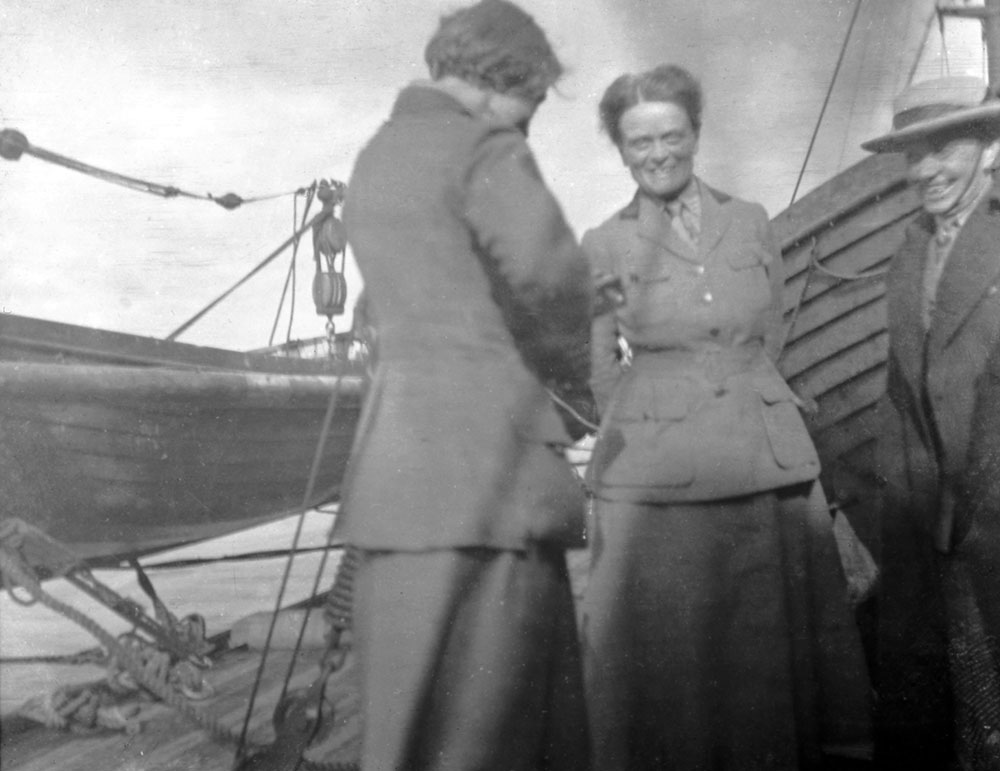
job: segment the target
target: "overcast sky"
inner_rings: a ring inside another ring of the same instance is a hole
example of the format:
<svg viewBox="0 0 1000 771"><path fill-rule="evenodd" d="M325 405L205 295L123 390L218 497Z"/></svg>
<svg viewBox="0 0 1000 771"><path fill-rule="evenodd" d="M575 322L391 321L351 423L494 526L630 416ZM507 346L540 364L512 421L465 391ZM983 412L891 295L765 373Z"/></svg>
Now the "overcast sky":
<svg viewBox="0 0 1000 771"><path fill-rule="evenodd" d="M464 3L406 0L4 0L0 5L0 128L17 128L35 145L109 170L199 193L261 195L292 191L320 178L349 179L353 158L387 114L400 87L424 75L423 48L441 15ZM521 3L547 31L569 73L535 118L531 140L541 167L577 234L599 223L631 197L632 183L615 150L598 131L596 104L608 83L619 74L673 60L701 77L707 102L696 169L708 182L734 194L763 202L773 216L789 204L856 2L849 0L526 0ZM7 312L158 336L167 335L291 235L293 198L285 197L228 212L209 202L158 198L115 186L26 157L15 163L0 160L0 306ZM934 2L867 0L862 5L799 195L863 157L858 143L888 128L891 100L912 71ZM249 348L266 345L291 254L280 258L180 339L222 347ZM954 21L946 26L947 58L935 23L920 57L917 80L943 72L983 74L981 44L973 23ZM295 337L322 334L309 294L311 249L300 254Z"/></svg>

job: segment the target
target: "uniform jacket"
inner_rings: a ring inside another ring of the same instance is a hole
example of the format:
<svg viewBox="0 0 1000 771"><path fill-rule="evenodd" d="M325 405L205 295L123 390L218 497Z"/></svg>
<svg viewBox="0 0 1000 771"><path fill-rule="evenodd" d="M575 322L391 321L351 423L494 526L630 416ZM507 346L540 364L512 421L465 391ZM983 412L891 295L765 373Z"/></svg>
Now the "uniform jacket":
<svg viewBox="0 0 1000 771"><path fill-rule="evenodd" d="M971 514L992 497L994 511L1000 511L1000 489L995 488L1000 469L1000 433L993 429L1000 424L1000 361L1000 201L994 188L969 217L957 237L942 274L928 332L921 323L922 284L929 240L934 234L934 221L924 214L909 227L904 244L893 261L887 280L890 343L886 400L878 456L881 475L885 478L889 499L922 520L919 527L931 536L938 551L948 551L971 526Z"/></svg>
<svg viewBox="0 0 1000 771"><path fill-rule="evenodd" d="M763 207L727 196L698 181L701 193L701 228L697 250L676 235L657 204L639 193L627 207L584 236L583 245L595 272L621 276L627 302L613 313L596 318L593 328L593 390L602 414L602 424L590 469L590 479L601 498L657 502L711 500L766 490L818 477L819 460L798 411L797 400L770 359L780 345L782 266ZM630 366L619 361L619 336L627 342L632 358Z"/></svg>
<svg viewBox="0 0 1000 771"><path fill-rule="evenodd" d="M587 390L591 284L588 265L557 204L545 186L522 134L475 117L453 98L430 86L412 85L401 92L390 117L358 157L348 189L343 215L349 241L364 279L367 310L377 335L377 362L348 473L339 535L362 548L404 550L477 546L520 549L531 539L579 544L582 532L583 492L560 450L571 441L544 385L575 393Z"/></svg>

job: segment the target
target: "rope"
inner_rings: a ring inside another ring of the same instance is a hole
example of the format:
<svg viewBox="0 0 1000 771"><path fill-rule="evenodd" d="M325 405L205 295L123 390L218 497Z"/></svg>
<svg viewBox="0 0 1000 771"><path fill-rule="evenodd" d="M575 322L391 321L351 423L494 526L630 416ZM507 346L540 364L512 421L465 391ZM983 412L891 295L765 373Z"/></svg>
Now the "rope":
<svg viewBox="0 0 1000 771"><path fill-rule="evenodd" d="M936 9L938 21L939 31L941 39L942 58L941 63L941 72L942 78L950 73L950 63L948 57L948 53L946 41L945 20L945 15L940 7Z"/></svg>
<svg viewBox="0 0 1000 771"><path fill-rule="evenodd" d="M585 418L574 408L551 389L547 388L546 390L550 398L558 405L582 425L594 432L599 431L600 426Z"/></svg>
<svg viewBox="0 0 1000 771"><path fill-rule="evenodd" d="M256 674L242 728L237 744L236 760L237 766L246 754L246 736L253 708L260 686L266 661L281 605L287 586L294 557L304 524L305 511L299 517L294 536L289 557L286 563L275 606L264 642L261 661ZM315 453L304 497L304 507L311 498L319 469L323 451L339 398L342 379L339 375L330 399ZM325 214L321 212L314 221Z"/></svg>
<svg viewBox="0 0 1000 771"><path fill-rule="evenodd" d="M211 201L228 210L233 210L244 204L258 202L291 195L302 195L305 191L304 187L294 191L245 198L231 192L221 196L194 193L175 187L147 181L99 168L30 144L24 134L13 129L0 130L0 156L8 160L18 160L24 152L44 161L86 174L101 180L165 198L183 197Z"/></svg>
<svg viewBox="0 0 1000 771"><path fill-rule="evenodd" d="M854 11L840 51L838 59L815 126L808 146L807 151L794 188L790 203L794 203L810 157L827 107L840 69L843 62L851 35L861 7L861 0L856 0Z"/></svg>
<svg viewBox="0 0 1000 771"><path fill-rule="evenodd" d="M913 80L920 62L923 51L925 48L928 37L929 39L930 30L934 22L935 18L940 12L935 8L928 16L924 28L919 45L917 49L917 53L908 75L906 83L910 84Z"/></svg>
<svg viewBox="0 0 1000 771"><path fill-rule="evenodd" d="M31 593L36 600L78 625L95 637L124 668L135 681L162 701L177 710L216 737L228 741L233 741L233 732L213 717L193 707L186 698L165 683L147 676L144 664L130 648L121 644L116 638L87 616L69 605L48 594L16 553L0 546L0 571L7 586L21 586Z"/></svg>
<svg viewBox="0 0 1000 771"><path fill-rule="evenodd" d="M290 285L292 290L288 330L286 340L291 340L291 330L295 309L295 286L296 261L300 239L297 238L294 243L288 270L268 342L268 347L272 347L284 302ZM307 196L302 218L304 224L313 200L317 186L315 182L310 186ZM296 227L298 218L297 211L297 199L293 208L293 218L292 227ZM299 233L305 232L300 228Z"/></svg>
<svg viewBox="0 0 1000 771"><path fill-rule="evenodd" d="M333 417L339 397L339 386L341 381L339 377L330 402L324 426L324 432L320 439L314 463L314 467L310 477L310 488L318 471L318 459L326 442L328 429ZM308 620L310 611L308 608L303 617L279 699L279 703L283 700L287 692L294 670ZM319 586L329 555L329 549L324 551L314 577L314 582L310 596L316 596L319 591ZM333 526L328 529L327 538L327 545L331 546L333 538ZM332 648L340 634L335 634L331 641ZM309 500L311 493L311 489L306 492L305 500Z"/></svg>
<svg viewBox="0 0 1000 771"><path fill-rule="evenodd" d="M270 263L290 245L296 243L301 236L322 218L327 216L327 212L320 212L305 225L297 231L242 278L171 333L165 339L171 342L205 315L233 292Z"/></svg>
<svg viewBox="0 0 1000 771"><path fill-rule="evenodd" d="M877 268L855 273L841 273L828 268L822 265L817 255L817 250L814 246L810 253L810 260L814 267L822 273L831 277L845 281L861 280L879 277L884 275L888 272L888 268Z"/></svg>
<svg viewBox="0 0 1000 771"><path fill-rule="evenodd" d="M230 743L238 741L235 730L224 725L213 716L196 708L180 693L161 680L149 676L146 662L129 646L125 645L86 615L48 594L18 554L7 548L0 547L0 573L6 586L19 586L25 588L42 604L77 624L95 637L134 680L137 684L208 732L215 739ZM357 765L352 763L331 763L303 761L304 767L321 771L357 771ZM111 711L99 717L104 727L128 729L132 715L119 715ZM52 696L51 715L64 715L84 705L82 697L57 703ZM270 745L246 741L245 729L238 740L244 748L263 749Z"/></svg>

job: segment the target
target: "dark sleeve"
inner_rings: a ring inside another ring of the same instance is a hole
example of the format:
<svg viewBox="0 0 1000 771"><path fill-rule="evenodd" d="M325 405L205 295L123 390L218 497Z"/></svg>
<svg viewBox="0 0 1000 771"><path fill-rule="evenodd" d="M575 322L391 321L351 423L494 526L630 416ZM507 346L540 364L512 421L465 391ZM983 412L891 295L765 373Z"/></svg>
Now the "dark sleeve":
<svg viewBox="0 0 1000 771"><path fill-rule="evenodd" d="M973 517L1000 517L1000 345L991 354L986 370L978 378L976 386L976 399L971 426L971 433L965 471L957 485L956 496L956 536L960 535L959 531L968 527Z"/></svg>
<svg viewBox="0 0 1000 771"><path fill-rule="evenodd" d="M603 414L606 409L612 393L622 373L618 325L616 313L612 310L595 316L591 328L591 377L590 382L599 415ZM588 231L584 236L582 244L583 249L588 258L592 273L596 276L610 275L619 273L616 263L595 231Z"/></svg>
<svg viewBox="0 0 1000 771"><path fill-rule="evenodd" d="M589 346L591 306L591 282L588 264L553 195L545 185L523 136L513 130L490 133L479 146L467 177L464 214L475 242L475 248L491 281L494 299L500 306L524 361L543 383L579 409L594 415L588 382L590 369Z"/></svg>
<svg viewBox="0 0 1000 771"><path fill-rule="evenodd" d="M905 407L899 403L907 389L900 376L898 366L890 348L887 364L887 385L885 393L881 396L876 409L876 422L875 471L878 483L882 489L881 498L900 499L905 498L908 487L905 444L903 411Z"/></svg>

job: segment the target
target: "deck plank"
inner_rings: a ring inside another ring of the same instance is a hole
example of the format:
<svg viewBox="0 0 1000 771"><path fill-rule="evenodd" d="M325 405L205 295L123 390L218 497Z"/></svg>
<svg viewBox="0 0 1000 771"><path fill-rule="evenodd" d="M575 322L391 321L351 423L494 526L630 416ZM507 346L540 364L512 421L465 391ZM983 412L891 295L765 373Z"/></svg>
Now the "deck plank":
<svg viewBox="0 0 1000 771"><path fill-rule="evenodd" d="M5 771L92 771L98 769L129 771L178 771L183 768L204 771L229 771L234 761L235 743L218 740L189 718L161 703L144 703L141 713L142 731L134 736L108 731L82 735L50 729L18 718L7 718L0 726L0 767ZM213 697L196 705L238 736L241 728L261 654L240 649L225 651L205 677L217 691ZM330 679L326 699L333 708L332 728L321 745L310 752L311 759L337 763L355 763L359 757L360 727L359 705L351 657L343 672ZM273 651L269 654L248 734L260 743L273 740L271 717L280 694L291 655L289 651ZM318 672L319 651L302 652L290 685L292 691L310 686Z"/></svg>

